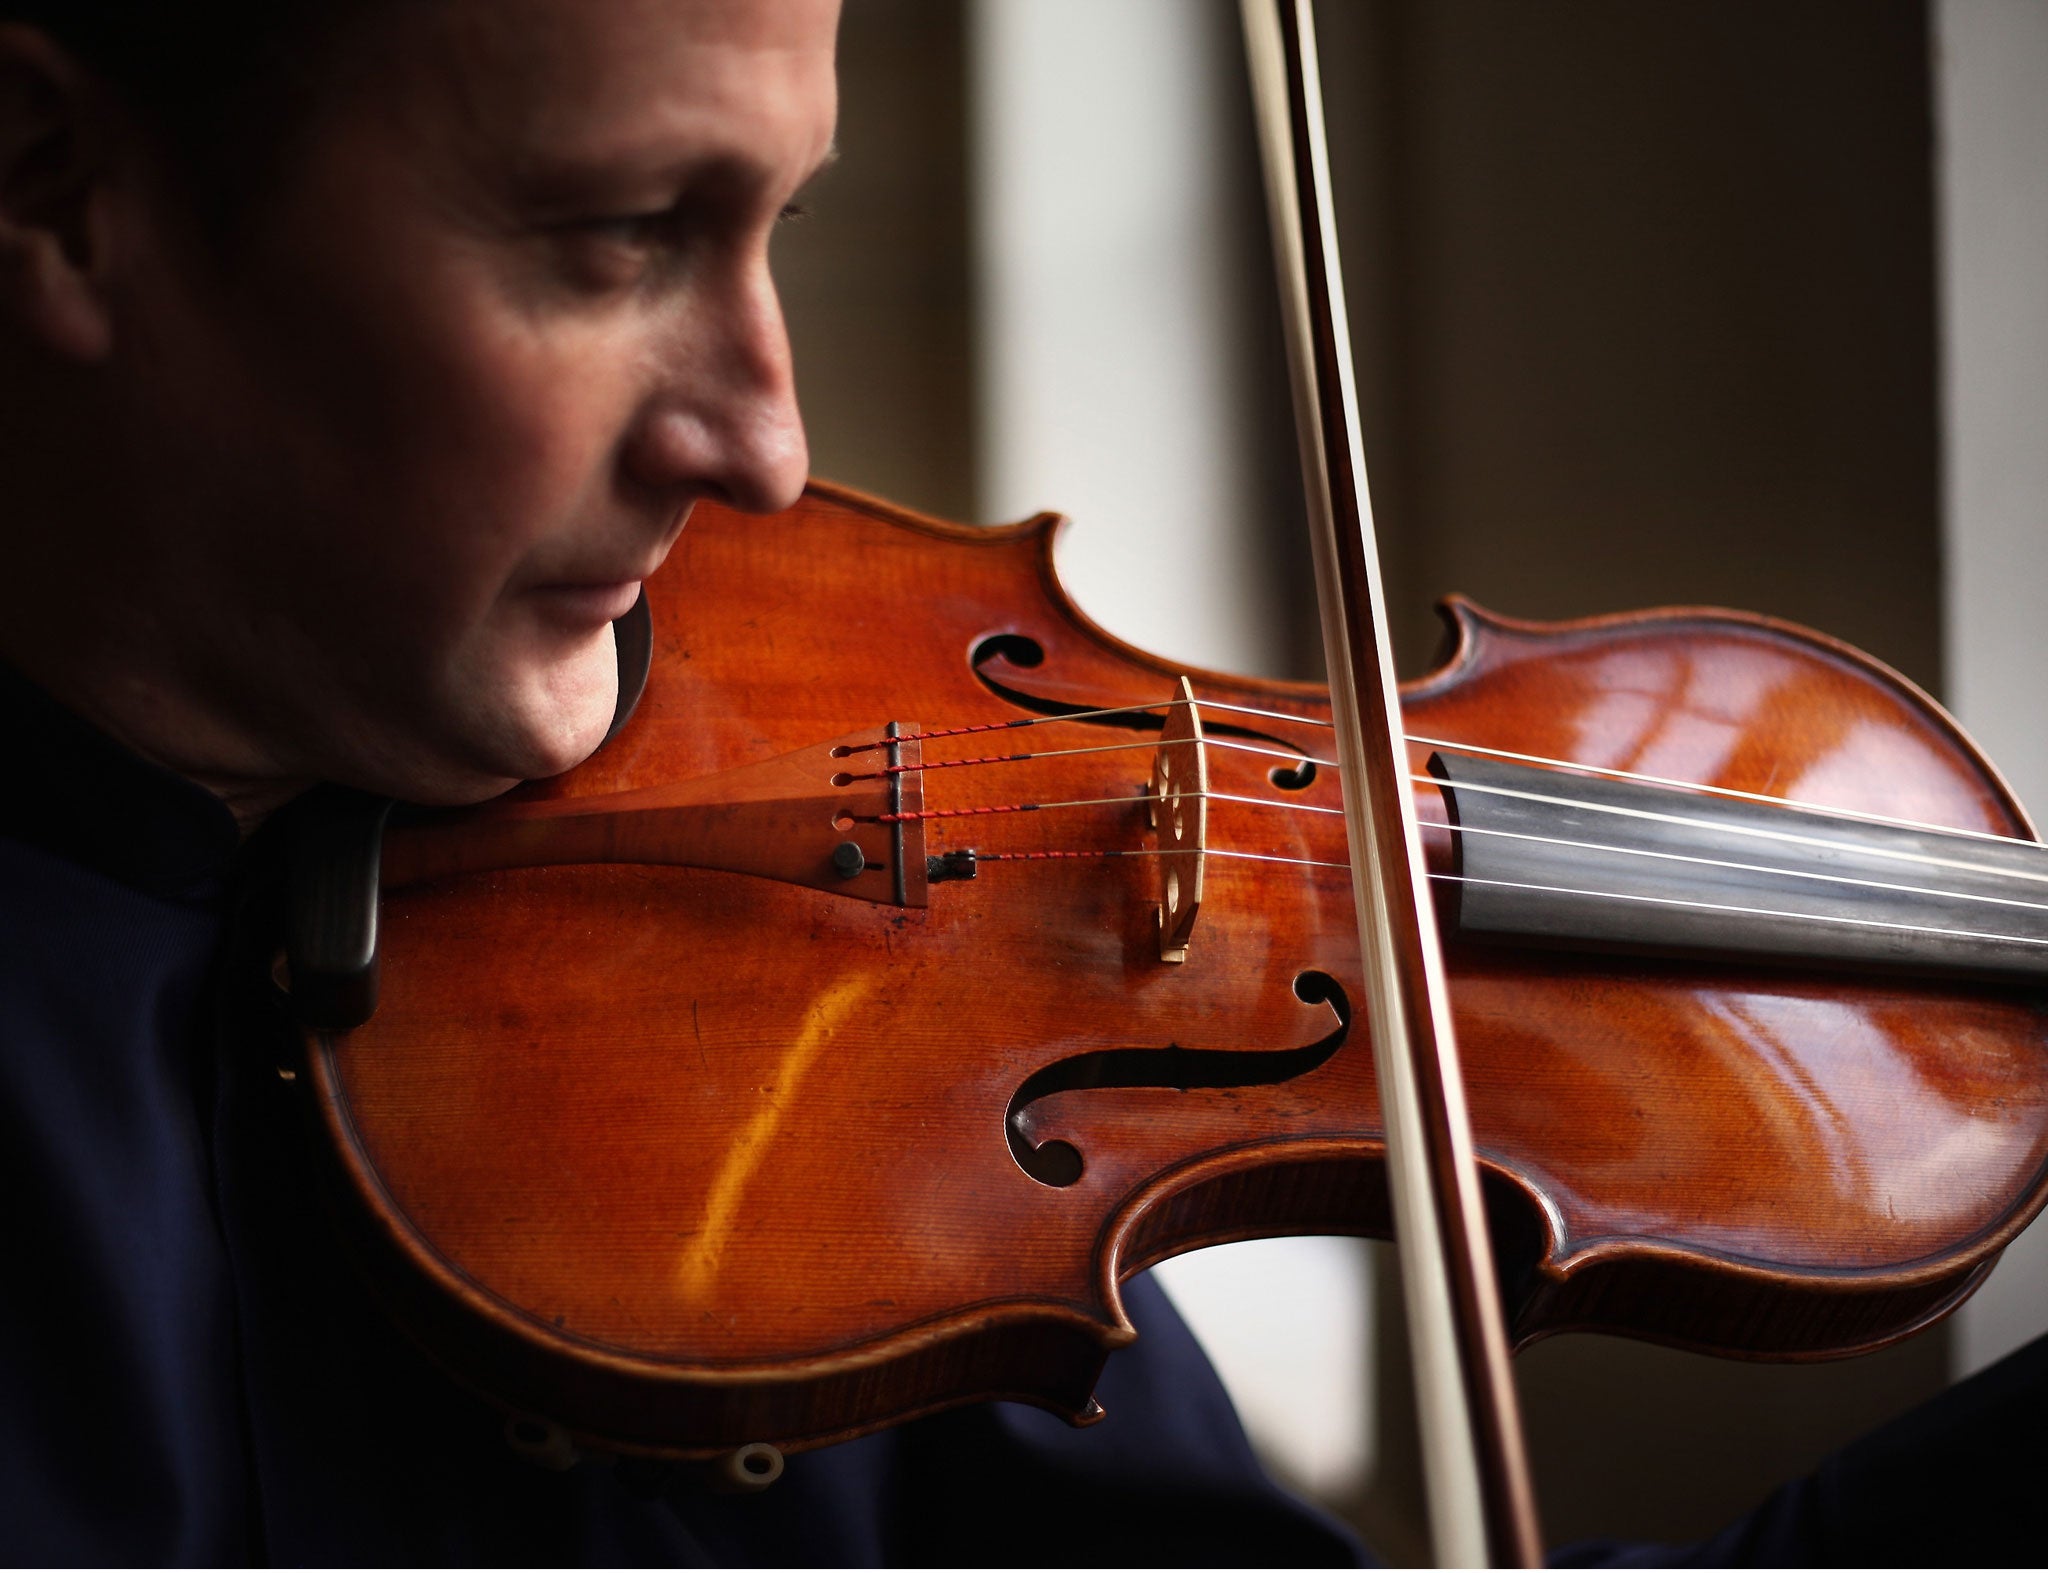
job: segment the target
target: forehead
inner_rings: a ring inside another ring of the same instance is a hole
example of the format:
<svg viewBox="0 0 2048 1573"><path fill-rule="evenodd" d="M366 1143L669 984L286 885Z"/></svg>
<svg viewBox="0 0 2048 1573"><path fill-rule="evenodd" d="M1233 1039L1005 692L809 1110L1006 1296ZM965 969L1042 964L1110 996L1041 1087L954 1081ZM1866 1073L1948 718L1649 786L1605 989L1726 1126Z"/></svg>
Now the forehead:
<svg viewBox="0 0 2048 1573"><path fill-rule="evenodd" d="M839 0L441 0L424 7L403 6L374 67L369 89L406 118L499 158L531 164L537 174L558 163L724 157L772 168L814 165L829 145L836 104L832 62Z"/></svg>

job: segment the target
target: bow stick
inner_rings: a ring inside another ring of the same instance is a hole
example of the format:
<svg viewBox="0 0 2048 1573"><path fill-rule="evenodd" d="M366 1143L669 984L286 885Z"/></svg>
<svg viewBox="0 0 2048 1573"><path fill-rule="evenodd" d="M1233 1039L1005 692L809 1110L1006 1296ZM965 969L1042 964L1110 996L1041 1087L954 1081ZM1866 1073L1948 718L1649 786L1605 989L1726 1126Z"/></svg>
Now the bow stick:
<svg viewBox="0 0 2048 1573"><path fill-rule="evenodd" d="M1331 202L1310 0L1241 0L1287 346L1341 772L1372 1042L1386 1128L1393 1213L1410 1332L1432 1545L1440 1565L1537 1566L1541 1551L1431 897L1408 772L1362 453Z"/></svg>

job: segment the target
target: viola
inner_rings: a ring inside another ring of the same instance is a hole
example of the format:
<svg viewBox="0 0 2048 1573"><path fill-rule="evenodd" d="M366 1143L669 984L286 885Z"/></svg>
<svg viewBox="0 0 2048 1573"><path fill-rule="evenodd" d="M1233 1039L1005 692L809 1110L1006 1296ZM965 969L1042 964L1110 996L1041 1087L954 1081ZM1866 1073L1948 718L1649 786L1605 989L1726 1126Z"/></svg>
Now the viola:
<svg viewBox="0 0 2048 1573"><path fill-rule="evenodd" d="M1389 1232L1385 1154L1325 696L1317 686L1182 671L1097 629L1058 586L1050 515L1000 530L954 526L818 483L790 513L760 520L703 503L649 592L652 670L635 713L583 767L480 808L399 823L303 876L306 887L373 891L379 994L367 1021L309 1029L304 1062L349 1233L393 1312L460 1378L576 1440L678 1456L817 1446L976 1398L1024 1398L1085 1424L1102 1360L1131 1337L1117 1284L1174 1252L1265 1234ZM1865 654L1787 623L1700 608L1534 625L1451 601L1449 656L1401 695L1412 789L1424 820L1472 1123L1513 1342L1568 1329L1622 1332L1726 1354L1797 1360L1878 1348L1952 1310L2042 1204L2048 1153L2048 856L1998 772L1924 693ZM291 981L311 998L319 934L299 944Z"/></svg>

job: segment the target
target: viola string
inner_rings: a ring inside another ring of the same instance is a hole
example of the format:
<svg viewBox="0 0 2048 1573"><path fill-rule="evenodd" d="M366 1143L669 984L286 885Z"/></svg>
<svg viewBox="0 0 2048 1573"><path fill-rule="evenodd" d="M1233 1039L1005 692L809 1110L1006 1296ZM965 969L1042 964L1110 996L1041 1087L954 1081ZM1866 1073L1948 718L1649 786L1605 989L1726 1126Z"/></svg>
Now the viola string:
<svg viewBox="0 0 2048 1573"><path fill-rule="evenodd" d="M1938 900L1967 901L2031 911L2048 911L2048 903L1980 893L1875 880L1834 872L1796 868L1521 832L1492 827L1449 825L1440 827L1454 835L1481 835L1567 849L1637 857L1714 869L1796 879L1833 886L1877 890ZM1212 792L1175 792L1154 799L1148 794L1048 802L918 811L897 815L859 816L863 822L884 823L1110 805L1130 805L1204 798L1286 810L1341 814L1341 810ZM1345 867L1349 864L1272 857L1271 861L1298 862L1314 866ZM1269 856L1205 848L1204 852L1221 857ZM1117 855L1157 855L1142 849Z"/></svg>
<svg viewBox="0 0 2048 1573"><path fill-rule="evenodd" d="M2048 884L2048 872L2000 869L1962 860L1892 848L1864 846L1801 833L1756 826L1729 824L1658 811L1570 798L1503 786L1468 782L1455 784L1456 792L1478 792L1556 806L1568 807L1744 837L1948 869L1994 878ZM1411 782L1444 787L1435 777L1411 773ZM2020 844L2038 847L2038 842Z"/></svg>
<svg viewBox="0 0 2048 1573"><path fill-rule="evenodd" d="M1334 771L1340 768L1339 762L1308 754L1304 751L1274 749L1231 739L1205 736L1202 743L1205 748L1248 753L1311 764Z"/></svg>
<svg viewBox="0 0 2048 1573"><path fill-rule="evenodd" d="M2048 911L2048 904L1939 888L1900 884L1824 872L1505 830L1500 828L1446 825L1438 827L1453 834L1479 834L1575 849L1655 858L1735 871L1771 874L1941 898L1984 901ZM1968 862L1885 848L1858 846L1756 827L1745 827L1466 782L1458 790L1496 792L1556 806L1579 807L1594 811L1643 816L1685 826L1828 849L1861 852L1877 858L1949 868L1993 878L2048 883L2048 873L1994 869ZM1146 794L977 806L852 817L858 823L888 824L1096 806L1204 799L1300 813L1342 816L1339 808L1210 791L1168 793L1156 799ZM1410 779L1421 784L1442 785L1431 777L1417 774Z"/></svg>
<svg viewBox="0 0 2048 1573"><path fill-rule="evenodd" d="M1679 862L1709 868L1807 880L1824 884L1880 890L1941 900L1972 901L2048 913L2048 903L1956 890L1901 884L1827 872L1743 862L1661 850L1551 837L1490 827L1452 825L1443 827L1455 834L1491 836L1534 844Z"/></svg>
<svg viewBox="0 0 2048 1573"><path fill-rule="evenodd" d="M1114 849L1038 850L999 852L972 851L971 856L976 863L987 862L1159 857L1164 856L1198 856L1196 849L1146 848L1118 848ZM1308 859L1225 849L1205 848L1198 855L1212 858L1348 871L1349 862Z"/></svg>
<svg viewBox="0 0 2048 1573"><path fill-rule="evenodd" d="M845 816L856 823L890 824L1108 805L1133 805L1203 799L1341 817L1343 809L1223 793L1182 791L1156 795L1145 792L1117 796L1038 802L1029 802Z"/></svg>
<svg viewBox="0 0 2048 1573"><path fill-rule="evenodd" d="M1141 793L1116 796L1043 802L1026 802L847 816L855 822L882 825L1107 805L1132 805L1155 801L1147 795ZM1195 794L1172 794L1176 798Z"/></svg>
<svg viewBox="0 0 2048 1573"><path fill-rule="evenodd" d="M845 774L844 781L884 780L893 775L918 773L944 769L1017 763L1050 758L1139 749L1154 751L1160 746L1157 739L1141 739L1134 741L1051 750L1029 751L1006 755L979 756L935 761L910 762L888 765L872 772Z"/></svg>
<svg viewBox="0 0 2048 1573"><path fill-rule="evenodd" d="M1955 871L1987 878L2048 885L2048 873L1992 868L1964 859L1886 847L1867 847L1788 830L1722 823L1690 816L1491 784L1461 783L1454 787L1418 772L1410 781L1443 789L1484 792L1554 806L1620 816L1822 851L1861 853L1879 860ZM1412 734L1407 741L1439 749L1511 760L1549 771L1628 781L1686 794L1724 797L1840 820L1921 831L1947 838L2039 846L2020 838L1832 808L1790 799ZM2048 904L1966 891L1944 890L1842 874L1482 827L1446 826L1454 834L1485 834L1578 850L1656 858L1662 861L1937 899L1963 900L2035 911L2048 910ZM1932 934L2041 943L2025 936L1940 929L1868 919L1844 919L1609 891L1575 891L1561 887L1523 886L1595 899L1648 901L1744 915L1776 916L1791 921L1827 921ZM1182 705L1324 726L1320 720L1213 701L1173 699L1148 706L1119 707L918 733L897 743L1122 714L1147 713ZM847 779L883 779L896 774L1160 747L1159 739L1143 738L1125 742L888 766ZM1127 796L924 810L910 814L871 816L868 822L893 823L1147 802L1144 792ZM1232 794L1175 792L1164 800L1201 797L1265 808L1328 814L1343 812L1320 805ZM1335 762L1307 754L1210 736L1204 746L1336 768ZM1164 855L1160 850L1119 851L979 854L988 861L1041 861L1055 858ZM1349 865L1213 849L1207 855L1332 868ZM1508 884L1447 874L1430 876L1476 883ZM846 748L845 753L864 752L880 744Z"/></svg>
<svg viewBox="0 0 2048 1573"><path fill-rule="evenodd" d="M1562 773L1584 774L1694 794L1729 798L1823 817L1850 819L1882 827L1916 830L1948 836L2021 846L2041 846L2028 838L1987 831L1960 829L1917 820L1825 805L1802 800L1553 758L1503 749L1409 734L1405 741L1442 750L1519 762Z"/></svg>
<svg viewBox="0 0 2048 1573"><path fill-rule="evenodd" d="M1594 776L1686 793L1728 798L1815 815L2010 845L2033 846L2042 844L2022 836L1944 826L1930 822L1837 807L1762 793L1419 734L1404 734L1405 742L1451 752L1507 760L1553 771ZM1329 720L1209 699L1184 700L1173 698L1147 704L1096 708L1054 716L1032 716L908 734L892 741L899 743L940 739L983 732L1126 715L1142 715L1183 707L1331 729ZM1305 751L1277 751L1217 738L1204 738L1206 746L1239 749L1338 768L1337 762L1309 756ZM1071 750L1039 752L966 761L1007 763L1025 759L1049 757ZM882 739L870 744L845 745L845 755L884 749L892 740ZM1157 740L1146 739L1133 746L1154 747Z"/></svg>
<svg viewBox="0 0 2048 1573"><path fill-rule="evenodd" d="M1288 812L1308 813L1341 818L1345 812L1343 808L1301 803L1280 799L1256 797L1210 791L1205 793L1165 794L1163 801L1177 796L1204 797L1216 801L1277 809Z"/></svg>
<svg viewBox="0 0 2048 1573"><path fill-rule="evenodd" d="M1124 715L1146 715L1187 705L1191 702L1175 698L1150 703L1078 710L1055 715L1019 717L997 721L921 731L865 744L843 745L836 757L881 750L893 743L924 742L1005 729L1028 728L1064 722L1077 722ZM1211 700L1195 700L1192 705L1196 708L1331 729L1332 723L1319 718L1272 711Z"/></svg>
<svg viewBox="0 0 2048 1573"><path fill-rule="evenodd" d="M1454 835L1483 835L1569 849L1653 859L1715 869L1805 880L1824 884L1885 891L1898 894L2008 906L2031 911L2048 911L2048 903L1972 892L1870 879L1834 872L1767 864L1477 826L1445 825L1440 828ZM1285 811L1341 815L1340 809L1224 793L1180 791L1154 797L1148 793L1081 799L987 805L852 817L856 822L886 824L965 818L1088 807L1206 799ZM1917 861L1941 864L1995 877L2035 879L2039 876L1905 854L1897 855ZM1584 804L1532 794L1518 794L1538 801L1609 810L1612 805ZM1740 830L1745 827L1717 825L1710 821L1678 820L1684 824L1720 830ZM1813 839L1765 833L1771 838L1807 842ZM1858 849L1887 856L1886 849ZM1434 778L1418 776L1413 779L1427 783Z"/></svg>
<svg viewBox="0 0 2048 1573"><path fill-rule="evenodd" d="M893 738L883 738L871 743L842 745L834 751L836 758L885 749L892 744L921 743L1001 730L1029 728L1061 722L1074 722L1120 715L1149 714L1152 710L1185 702L1174 700L1146 706L1123 706L1081 710L1050 716L1033 716L905 733Z"/></svg>
<svg viewBox="0 0 2048 1573"><path fill-rule="evenodd" d="M1728 798L1830 818L1843 818L1885 827L1907 829L2008 845L2037 846L2043 844L2023 836L1984 830L1964 829L1904 817L1844 808L1792 798L1501 748L1404 732L1404 742L1451 752L1507 760L1559 772L1584 774L1687 793ZM1191 701L1198 707L1329 728L1334 723L1315 717L1297 716L1199 699ZM1191 702L1175 699L1164 703L1178 705Z"/></svg>
<svg viewBox="0 0 2048 1573"><path fill-rule="evenodd" d="M1430 878L1443 881L1646 904L1681 907L1692 910L1891 931L1970 940L1988 940L2048 947L2048 938L1991 931L1968 930L1821 914L1792 912L1732 904L1695 901L1681 898L1589 890L1512 881L1489 880L1453 874L1432 872Z"/></svg>
<svg viewBox="0 0 2048 1573"><path fill-rule="evenodd" d="M1730 871L1802 879L1823 884L1871 889L1941 900L1967 901L2048 913L2048 903L1968 892L1907 885L1824 872L1703 857L1695 855L1549 837L1489 827L1443 826L1453 834L1485 835L1562 848L1641 857ZM1242 858L1257 857L1269 861L1324 867L1349 867L1348 862L1296 859L1217 848L1181 848L1062 853L1058 856L1107 856L1188 855L1197 850L1209 856ZM1534 890L1547 890L1553 887L1474 879L1467 882L1507 885ZM1015 809L1088 806L1088 799L1069 804L1013 805ZM1023 854L977 853L977 857L1000 859ZM976 811L937 811L942 815L978 812L1005 812L1006 808ZM1100 799L1093 802L1137 802L1143 799ZM1596 894L1561 890L1556 893ZM1624 893L1608 892L1620 900ZM925 815L904 817L936 817L928 811ZM1433 878L1453 876L1431 873Z"/></svg>
<svg viewBox="0 0 2048 1573"><path fill-rule="evenodd" d="M1435 881L1522 890L1539 893L1677 907L1705 912L1780 919L1790 922L1843 926L1966 940L1991 941L2048 947L2048 939L1996 930L1959 929L1757 907L1524 882L1485 879L1444 872L1431 872L1428 877ZM1022 862L1195 855L1192 850L1146 848L1136 849L1043 850L971 853L975 862ZM1346 871L1349 863L1209 848L1203 854L1207 857Z"/></svg>
<svg viewBox="0 0 2048 1573"><path fill-rule="evenodd" d="M874 772L844 773L844 782L888 779L892 775L918 773L944 769L1017 763L1106 752L1139 750L1156 751L1161 745L1158 739L1141 739L1127 742L933 761L907 762L883 766ZM1202 746L1207 748L1250 753L1336 769L1336 762L1312 757L1295 750L1278 750L1228 739L1206 738Z"/></svg>

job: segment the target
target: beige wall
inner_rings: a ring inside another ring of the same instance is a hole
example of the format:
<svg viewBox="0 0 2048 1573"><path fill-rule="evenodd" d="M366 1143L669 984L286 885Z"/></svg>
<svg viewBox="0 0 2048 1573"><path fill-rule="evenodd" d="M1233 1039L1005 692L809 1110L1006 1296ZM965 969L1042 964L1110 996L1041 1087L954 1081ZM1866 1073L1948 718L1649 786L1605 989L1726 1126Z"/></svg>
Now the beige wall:
<svg viewBox="0 0 2048 1573"><path fill-rule="evenodd" d="M2048 828L2048 734L2041 695L2048 682L2048 277L2048 6L2037 0L1939 0L1935 29L1942 170L1941 299L1944 325L1946 643L1951 704L2005 772L2039 828ZM2048 1328L2048 1229L2037 1223L2010 1249L1987 1285L1958 1317L1958 1368L1974 1371Z"/></svg>

